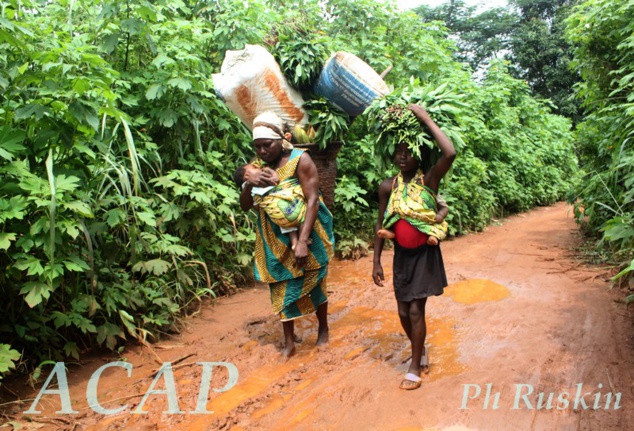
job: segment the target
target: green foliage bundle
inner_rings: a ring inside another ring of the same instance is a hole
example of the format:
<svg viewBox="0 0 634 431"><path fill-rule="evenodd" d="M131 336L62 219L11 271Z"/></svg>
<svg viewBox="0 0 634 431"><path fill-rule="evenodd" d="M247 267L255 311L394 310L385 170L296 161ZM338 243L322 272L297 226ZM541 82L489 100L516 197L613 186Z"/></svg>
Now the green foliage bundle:
<svg viewBox="0 0 634 431"><path fill-rule="evenodd" d="M309 120L309 124L316 132L312 143L317 144L319 149L325 149L329 143L342 141L347 132L351 122L350 118L347 113L336 107L322 97L313 96L304 102L304 107L308 114Z"/></svg>
<svg viewBox="0 0 634 431"><path fill-rule="evenodd" d="M305 100L304 107L308 113L309 125L303 132L311 132L310 128L316 132L308 141L324 150L330 142L342 141L348 129L350 122L349 116L325 99L314 94L313 87L331 53L335 51L332 39L324 35L324 31L317 28L315 21L310 19L306 12L291 12L289 16L274 26L267 37L266 42L281 68L283 74L292 86L301 92ZM306 138L300 129L295 137L301 144Z"/></svg>
<svg viewBox="0 0 634 431"><path fill-rule="evenodd" d="M273 27L267 41L271 50L288 82L295 88L305 95L309 94L314 83L319 76L325 62L333 50L330 39L322 34L312 25L305 14L300 13L291 18L288 18Z"/></svg>
<svg viewBox="0 0 634 431"><path fill-rule="evenodd" d="M465 114L468 107L463 103L464 96L458 94L444 83L439 86L429 85L421 87L414 84L398 90L389 95L376 100L366 111L369 131L377 138L374 145L377 163L384 168L390 165L393 159L396 146L400 143L407 143L411 151L418 160L423 161L423 148L435 148L435 143L430 133L422 127L415 115L407 108L411 104L418 104L424 107L432 118L452 141L459 150L464 146L460 130L456 122L455 118Z"/></svg>

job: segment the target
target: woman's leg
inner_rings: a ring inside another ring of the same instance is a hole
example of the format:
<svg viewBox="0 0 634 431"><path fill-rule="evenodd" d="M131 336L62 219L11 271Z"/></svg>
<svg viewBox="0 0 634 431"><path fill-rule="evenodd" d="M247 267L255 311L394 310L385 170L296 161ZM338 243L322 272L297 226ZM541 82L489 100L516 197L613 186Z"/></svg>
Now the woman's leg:
<svg viewBox="0 0 634 431"><path fill-rule="evenodd" d="M294 355L295 351L294 321L292 320L282 322L284 335L285 339L285 346L283 352L283 354L287 357Z"/></svg>
<svg viewBox="0 0 634 431"><path fill-rule="evenodd" d="M421 363L426 335L425 308L426 302L426 297L409 302L397 301L400 322L410 341L412 353L412 360L408 372L419 376L421 372Z"/></svg>
<svg viewBox="0 0 634 431"><path fill-rule="evenodd" d="M411 335L410 339L412 348L412 360L408 372L420 376L421 370L421 361L423 354L426 335L425 308L426 302L426 298L410 301L409 314L411 325Z"/></svg>
<svg viewBox="0 0 634 431"><path fill-rule="evenodd" d="M409 312L411 302L405 302L397 301L398 311L400 322L408 338L411 343L412 337L411 338L412 327Z"/></svg>
<svg viewBox="0 0 634 431"><path fill-rule="evenodd" d="M329 337L329 331L327 319L327 307L328 303L324 302L318 306L316 313L319 325L318 334L317 345L327 344Z"/></svg>

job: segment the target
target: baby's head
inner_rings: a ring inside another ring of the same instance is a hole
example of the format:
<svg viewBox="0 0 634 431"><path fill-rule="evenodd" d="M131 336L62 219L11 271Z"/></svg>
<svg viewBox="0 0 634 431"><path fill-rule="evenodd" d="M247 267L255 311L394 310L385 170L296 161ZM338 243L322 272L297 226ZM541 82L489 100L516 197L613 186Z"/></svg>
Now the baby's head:
<svg viewBox="0 0 634 431"><path fill-rule="evenodd" d="M236 185L240 187L244 183L245 179L245 176L247 172L251 172L255 170L258 170L258 168L251 164L246 164L237 168L233 175L233 180L236 184Z"/></svg>

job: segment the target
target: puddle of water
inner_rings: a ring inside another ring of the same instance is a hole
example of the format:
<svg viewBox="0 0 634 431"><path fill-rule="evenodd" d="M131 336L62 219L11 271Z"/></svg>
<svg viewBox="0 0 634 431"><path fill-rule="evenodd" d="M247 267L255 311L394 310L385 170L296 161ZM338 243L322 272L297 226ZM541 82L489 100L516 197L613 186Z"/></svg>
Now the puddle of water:
<svg viewBox="0 0 634 431"><path fill-rule="evenodd" d="M452 284L445 289L445 295L451 297L454 301L465 304L473 304L481 302L498 301L506 298L510 296L510 292L508 288L492 281L484 279L468 279Z"/></svg>
<svg viewBox="0 0 634 431"><path fill-rule="evenodd" d="M401 326L396 310L392 311L376 310L363 307L356 307L332 325L331 334L336 335L330 344L331 348L348 347L351 342L346 338L363 327L363 338L353 341L357 346L343 355L345 359L352 359L365 354L374 359L389 362L395 365L399 365L406 362L411 355L410 345ZM431 381L451 375L458 375L467 368L459 359L458 349L459 341L455 327L457 322L450 318L437 319L428 317L426 321L428 334L426 340L428 346L430 359L430 373L427 378Z"/></svg>
<svg viewBox="0 0 634 431"><path fill-rule="evenodd" d="M344 349L343 357L349 361L363 355L397 366L406 363L410 354L409 342L404 334L396 311L377 310L364 307L350 308L340 319L331 323L329 349ZM316 350L313 343L309 343L305 342L297 345L297 356L286 362L266 365L251 373L248 378L230 390L211 399L207 409L214 411L214 417L223 417L241 405L266 393L272 384L283 379L287 374L314 360L317 355L325 353ZM458 337L455 327L455 321L450 318L436 319L427 317L428 335L427 339L431 364L431 372L424 380L432 381L447 376L461 373L466 368L458 359ZM301 382L292 387L284 387L280 393L271 395L267 400L259 400L264 406L253 411L251 417L256 420L284 409L287 402L300 396L304 398L301 402L296 403L292 411L283 412L278 422L293 426L309 420L324 393L320 391L307 392L308 387L314 385L320 374L308 375L304 372ZM201 418L190 425L189 429L203 429L208 418ZM346 373L344 369L338 377L330 376L330 385L334 384L333 380L340 380ZM344 304L338 302L333 308L345 309Z"/></svg>
<svg viewBox="0 0 634 431"><path fill-rule="evenodd" d="M425 377L430 381L434 381L444 377L458 375L464 372L467 367L460 361L459 356L458 347L460 344L460 337L456 330L456 324L455 320L448 318L439 319L431 318L427 318L427 330L428 332L426 342L428 346L428 350L430 365L430 373Z"/></svg>

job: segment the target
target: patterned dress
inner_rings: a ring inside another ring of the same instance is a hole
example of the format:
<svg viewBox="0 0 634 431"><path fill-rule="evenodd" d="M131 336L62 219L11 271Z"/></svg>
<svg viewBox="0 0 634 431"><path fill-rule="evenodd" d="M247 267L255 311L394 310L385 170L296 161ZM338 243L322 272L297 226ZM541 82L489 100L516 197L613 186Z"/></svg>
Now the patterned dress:
<svg viewBox="0 0 634 431"><path fill-rule="evenodd" d="M318 306L327 301L327 290L326 285L328 264L334 252L333 218L320 197L318 212L310 237L313 243L308 246L309 251L306 265L302 268L297 268L293 265L295 257L288 235L283 234L278 226L262 208L258 208L258 217L256 233L254 275L256 280L269 283L273 312L280 315L282 321L292 320L315 312ZM304 150L293 149L287 163L276 171L280 178L280 185L291 178L296 178L297 165Z"/></svg>

